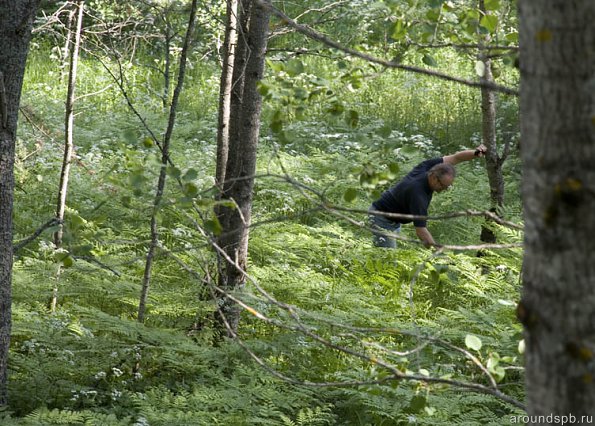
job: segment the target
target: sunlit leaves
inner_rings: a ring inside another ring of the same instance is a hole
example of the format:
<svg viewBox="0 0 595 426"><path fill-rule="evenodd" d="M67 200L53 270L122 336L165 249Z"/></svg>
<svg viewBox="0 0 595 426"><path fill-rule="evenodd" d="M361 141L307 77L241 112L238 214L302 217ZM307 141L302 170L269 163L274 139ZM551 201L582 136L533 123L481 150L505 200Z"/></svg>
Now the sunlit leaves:
<svg viewBox="0 0 595 426"><path fill-rule="evenodd" d="M470 334L468 334L465 338L465 345L470 349L477 351L481 350L482 346L482 342L480 338L474 335Z"/></svg>
<svg viewBox="0 0 595 426"><path fill-rule="evenodd" d="M481 19L480 22L480 26L486 29L491 33L493 33L496 31L498 24L499 21L497 16L493 15L489 15L485 14Z"/></svg>
<svg viewBox="0 0 595 426"><path fill-rule="evenodd" d="M377 169L376 166L370 163L367 163L363 165L359 175L360 184L363 188L370 189L374 189L378 186L390 183L395 179L399 169L399 165L395 163L388 164L388 170L384 169Z"/></svg>
<svg viewBox="0 0 595 426"><path fill-rule="evenodd" d="M500 0L484 0L484 6L486 10L493 11L499 10L501 6L500 4Z"/></svg>
<svg viewBox="0 0 595 426"><path fill-rule="evenodd" d="M392 39L396 41L400 41L404 40L407 35L408 32L407 27L403 20L400 20L400 19L395 22L393 30L391 35Z"/></svg>
<svg viewBox="0 0 595 426"><path fill-rule="evenodd" d="M479 60L475 62L475 68L476 74L480 77L484 77L486 68L484 62L480 60Z"/></svg>

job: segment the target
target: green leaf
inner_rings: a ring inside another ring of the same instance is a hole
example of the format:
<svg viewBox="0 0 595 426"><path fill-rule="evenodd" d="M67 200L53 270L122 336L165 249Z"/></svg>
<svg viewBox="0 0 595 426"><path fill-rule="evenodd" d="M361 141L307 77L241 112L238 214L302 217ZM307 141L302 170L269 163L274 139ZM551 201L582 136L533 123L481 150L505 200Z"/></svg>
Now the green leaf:
<svg viewBox="0 0 595 426"><path fill-rule="evenodd" d="M376 129L375 131L379 136L383 138L389 138L392 132L392 128L389 126L385 125L381 127Z"/></svg>
<svg viewBox="0 0 595 426"><path fill-rule="evenodd" d="M523 339L519 341L518 346L518 351L520 354L524 354L525 350L525 343L524 339Z"/></svg>
<svg viewBox="0 0 595 426"><path fill-rule="evenodd" d="M269 94L270 88L267 84L261 81L259 81L257 85L257 88L258 92L261 96L265 96Z"/></svg>
<svg viewBox="0 0 595 426"><path fill-rule="evenodd" d="M498 25L498 17L494 15L485 15L481 18L480 22L480 26L481 26L486 29L491 33L495 32L496 29Z"/></svg>
<svg viewBox="0 0 595 426"><path fill-rule="evenodd" d="M346 114L345 120L348 125L352 128L354 128L358 126L359 122L359 114L357 111L353 110L349 110Z"/></svg>
<svg viewBox="0 0 595 426"><path fill-rule="evenodd" d="M497 357L491 356L488 360L486 367L490 372L494 370L499 364L500 360L499 357Z"/></svg>
<svg viewBox="0 0 595 426"><path fill-rule="evenodd" d="M469 334L468 334L465 339L465 345L469 348L473 350L479 351L482 347L482 343L481 339L476 336Z"/></svg>
<svg viewBox="0 0 595 426"><path fill-rule="evenodd" d="M479 60L475 62L475 68L476 74L480 77L484 77L485 73L485 64L483 61Z"/></svg>
<svg viewBox="0 0 595 426"><path fill-rule="evenodd" d="M329 107L327 111L332 115L336 116L340 115L345 111L345 107L339 102L333 102L331 106Z"/></svg>
<svg viewBox="0 0 595 426"><path fill-rule="evenodd" d="M213 219L206 220L204 224L206 230L210 232L216 236L220 235L223 229L221 224L218 219L218 218L214 217Z"/></svg>
<svg viewBox="0 0 595 426"><path fill-rule="evenodd" d="M401 20L397 20L394 25L394 28L391 37L396 41L400 41L404 39L407 34L407 30L405 25L403 21Z"/></svg>
<svg viewBox="0 0 595 426"><path fill-rule="evenodd" d="M343 197L346 202L350 202L354 201L357 197L357 190L354 188L348 188L345 192L343 196Z"/></svg>
<svg viewBox="0 0 595 426"><path fill-rule="evenodd" d="M177 179L181 177L182 173L180 169L174 166L168 166L167 169L167 174L172 177Z"/></svg>
<svg viewBox="0 0 595 426"><path fill-rule="evenodd" d="M76 214L71 214L69 218L69 221L70 229L74 231L78 230L86 224L86 221L80 216Z"/></svg>
<svg viewBox="0 0 595 426"><path fill-rule="evenodd" d="M338 69L339 69L343 70L348 68L348 66L346 62L344 61L339 61L337 64Z"/></svg>
<svg viewBox="0 0 595 426"><path fill-rule="evenodd" d="M390 172L393 176L395 175L399 172L400 168L398 164L396 163L390 163L388 167Z"/></svg>
<svg viewBox="0 0 595 426"><path fill-rule="evenodd" d="M408 407L407 406L406 412L413 414L421 412L426 406L427 402L426 397L422 395L415 395L411 400Z"/></svg>
<svg viewBox="0 0 595 426"><path fill-rule="evenodd" d="M276 134L280 133L283 129L283 122L281 121L273 121L272 123L271 121L270 127L271 131Z"/></svg>
<svg viewBox="0 0 595 426"><path fill-rule="evenodd" d="M294 98L299 100L303 100L308 99L309 95L309 92L305 89L301 87L297 87L293 89L294 94Z"/></svg>
<svg viewBox="0 0 595 426"><path fill-rule="evenodd" d="M286 64L286 69L287 73L291 76L295 76L300 74L304 72L305 68L301 60L295 59L290 59Z"/></svg>
<svg viewBox="0 0 595 426"><path fill-rule="evenodd" d="M484 2L484 6L486 10L490 10L492 11L501 9L500 8L500 0L485 0Z"/></svg>
<svg viewBox="0 0 595 426"><path fill-rule="evenodd" d="M124 131L123 136L124 140L131 144L135 144L137 141L137 135L134 129L126 129L128 130Z"/></svg>
<svg viewBox="0 0 595 426"><path fill-rule="evenodd" d="M519 37L518 32L511 32L513 33L506 34L505 37L506 40L511 42L514 43L518 43Z"/></svg>
<svg viewBox="0 0 595 426"><path fill-rule="evenodd" d="M438 64L434 57L428 54L424 54L423 58L422 59L423 63L429 66L434 67L438 66Z"/></svg>
<svg viewBox="0 0 595 426"><path fill-rule="evenodd" d="M184 194L189 197L192 198L196 197L198 194L198 189L197 185L193 182L188 182L184 184L183 189Z"/></svg>
<svg viewBox="0 0 595 426"><path fill-rule="evenodd" d="M437 22L439 17L440 17L440 10L438 9L431 9L426 13L426 17L429 21L433 22Z"/></svg>
<svg viewBox="0 0 595 426"><path fill-rule="evenodd" d="M73 266L74 264L74 260L72 256L68 255L62 259L62 263L65 268L69 268Z"/></svg>
<svg viewBox="0 0 595 426"><path fill-rule="evenodd" d="M146 179L142 171L134 171L128 178L129 182L133 188L137 188L137 189L143 185Z"/></svg>
<svg viewBox="0 0 595 426"><path fill-rule="evenodd" d="M182 180L186 181L190 181L195 180L198 176L198 171L194 169L190 168L192 169L188 169L182 178Z"/></svg>
<svg viewBox="0 0 595 426"><path fill-rule="evenodd" d="M132 199L130 196L124 196L121 198L121 202L124 207L129 208L131 207L131 203Z"/></svg>
<svg viewBox="0 0 595 426"><path fill-rule="evenodd" d="M276 72L279 72L284 70L285 68L285 66L283 62L277 61L267 60L267 67L272 70Z"/></svg>

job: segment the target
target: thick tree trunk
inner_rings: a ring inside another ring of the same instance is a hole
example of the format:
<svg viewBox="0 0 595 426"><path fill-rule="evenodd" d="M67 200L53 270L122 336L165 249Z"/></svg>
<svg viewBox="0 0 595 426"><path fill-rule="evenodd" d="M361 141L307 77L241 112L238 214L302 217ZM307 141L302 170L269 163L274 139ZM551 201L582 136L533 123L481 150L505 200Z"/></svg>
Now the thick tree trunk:
<svg viewBox="0 0 595 426"><path fill-rule="evenodd" d="M593 260L595 249L595 96L595 3L591 0L532 0L519 2L521 89L521 127L523 170L523 194L525 221L525 250L522 297L518 309L518 315L525 328L526 354L526 385L528 414L533 415L577 415L595 415L595 268ZM542 423L536 418L532 423Z"/></svg>
<svg viewBox="0 0 595 426"><path fill-rule="evenodd" d="M84 6L84 0L77 3L78 11L76 25L74 32L74 46L70 49L69 70L67 97L65 104L65 142L63 160L60 178L56 211L56 217L60 222L59 228L54 235L54 243L57 249L62 246L63 232L63 221L65 212L69 178L74 148L73 134L74 120L74 109L76 80L79 52L81 40L82 26ZM58 294L58 281L57 279L53 290L51 304L50 308L51 312L55 312ZM58 278L62 269L58 265ZM73 37L69 34L68 38L69 40Z"/></svg>
<svg viewBox="0 0 595 426"><path fill-rule="evenodd" d="M0 0L0 71L0 406L7 405L7 369L11 327L11 289L13 245L12 240L12 225L14 178L13 172L18 111L25 66L31 34L32 23L39 2L35 0Z"/></svg>
<svg viewBox="0 0 595 426"><path fill-rule="evenodd" d="M223 51L222 71L220 84L219 103L218 122L217 145L216 176L216 185L221 188L225 179L225 172L229 149L229 126L231 103L231 95L233 79L234 62L237 39L237 24L238 0L227 0L227 19Z"/></svg>
<svg viewBox="0 0 595 426"><path fill-rule="evenodd" d="M193 34L196 20L197 0L193 0L191 7L189 20L185 37L180 57L180 60L177 83L173 95L169 115L168 124L161 147L162 147L161 169L158 180L151 219L150 225L151 239L146 259L138 311L138 321L143 323L145 319L149 291L152 274L152 267L155 254L159 244L159 236L157 218L157 214L159 210L165 188L169 158L170 143L175 123L176 113L179 98L182 90L185 74L187 57L191 46L191 38Z"/></svg>
<svg viewBox="0 0 595 426"><path fill-rule="evenodd" d="M234 83L239 72L244 75L244 81L240 104L233 97L237 95L236 88L232 90L232 108L230 120L230 145L222 199L233 200L238 208L220 208L219 217L224 231L218 240L218 244L235 263L224 262L219 279L219 286L229 292L241 290L245 283L245 275L241 272L246 270L247 263L249 228L251 220L252 197L260 124L260 116L262 100L256 86L263 76L268 33L269 11L254 4L253 0L241 0L241 13L242 29L245 21L242 17L249 13L248 28L247 32L240 32L234 67ZM221 331L225 320L231 328L227 335L233 335L237 330L240 312L237 306L228 298L224 298L219 306L224 318L220 318ZM245 72L243 62L246 57Z"/></svg>

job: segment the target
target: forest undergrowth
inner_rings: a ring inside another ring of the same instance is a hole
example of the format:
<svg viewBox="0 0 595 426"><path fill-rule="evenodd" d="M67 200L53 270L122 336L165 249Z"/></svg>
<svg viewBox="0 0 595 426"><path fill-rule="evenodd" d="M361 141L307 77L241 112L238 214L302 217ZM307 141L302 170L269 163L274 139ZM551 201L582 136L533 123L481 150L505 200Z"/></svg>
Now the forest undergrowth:
<svg viewBox="0 0 595 426"><path fill-rule="evenodd" d="M477 99L443 83L434 83L459 105L447 140L435 137L436 123L423 122L437 116L448 118L433 97L400 104L402 110L379 113L380 81L372 80L348 102L360 112L357 125L313 111L307 116L287 124L284 140L263 124L255 191L248 286L239 296L245 304L238 340L215 341L210 320L215 310L205 282L216 270L216 258L202 229L218 232L213 219L216 75L210 67L194 67L184 94L174 135L170 180L159 218L161 239L145 325L136 321L155 181L159 170L158 151L114 87L79 102L75 133L76 153L68 199L63 250L53 247L50 228L15 255L9 411L0 414L2 425L297 425L508 424L510 416L522 411L494 395L447 383L472 383L499 390L517 401L523 400L522 331L513 314L520 288L521 248L486 250L429 251L415 242L414 230L405 228L399 250L389 251L372 246L365 213L376 194L423 159L448 153L478 142ZM23 96L16 170L15 241L24 238L53 216L61 158L63 106L53 63L34 50ZM489 188L482 163L460 165L455 188L434 198L431 215L489 208ZM439 243L462 246L478 244L483 218L464 216L431 222L430 229ZM149 91L156 77L145 68L134 73L134 99L152 127L163 129L165 112ZM504 218L520 223L518 160L512 158L505 167L507 200ZM83 63L84 80L96 84L79 90L93 92L110 84L93 61ZM500 243L518 243L523 239L520 231L492 224ZM399 97L398 88L414 85L393 77L388 99ZM397 379L394 373L440 379L436 382ZM58 287L58 307L53 314L49 309L53 288Z"/></svg>

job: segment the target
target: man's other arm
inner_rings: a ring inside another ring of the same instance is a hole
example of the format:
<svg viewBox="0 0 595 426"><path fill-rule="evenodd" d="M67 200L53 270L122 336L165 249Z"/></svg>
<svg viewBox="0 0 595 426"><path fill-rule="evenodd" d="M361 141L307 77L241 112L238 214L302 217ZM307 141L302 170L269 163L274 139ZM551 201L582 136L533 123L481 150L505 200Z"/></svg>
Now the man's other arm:
<svg viewBox="0 0 595 426"><path fill-rule="evenodd" d="M433 237L429 231L426 227L415 227L417 237L421 240L424 245L424 246L429 247L436 244L433 238Z"/></svg>

